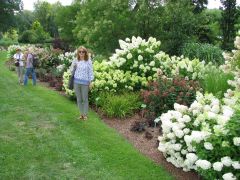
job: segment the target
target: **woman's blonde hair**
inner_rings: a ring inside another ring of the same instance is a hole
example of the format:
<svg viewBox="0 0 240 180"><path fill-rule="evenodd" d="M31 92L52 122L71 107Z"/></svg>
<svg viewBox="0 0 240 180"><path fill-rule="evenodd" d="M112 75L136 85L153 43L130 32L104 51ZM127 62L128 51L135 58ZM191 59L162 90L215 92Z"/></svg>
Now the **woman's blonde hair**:
<svg viewBox="0 0 240 180"><path fill-rule="evenodd" d="M85 61L88 61L89 58L88 51L84 46L80 46L77 51L77 59L80 60L79 52L82 51L86 52L85 53L84 58Z"/></svg>

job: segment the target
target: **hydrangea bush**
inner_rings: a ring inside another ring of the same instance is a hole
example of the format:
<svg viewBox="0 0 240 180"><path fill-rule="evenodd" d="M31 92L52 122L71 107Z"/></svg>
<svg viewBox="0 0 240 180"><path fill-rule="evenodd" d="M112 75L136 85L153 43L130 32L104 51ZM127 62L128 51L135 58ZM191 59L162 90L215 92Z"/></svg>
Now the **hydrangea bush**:
<svg viewBox="0 0 240 180"><path fill-rule="evenodd" d="M171 57L163 52L160 51L160 41L158 41L154 38L150 37L147 41L139 37L134 37L134 36L130 39L127 37L125 41L119 39L120 49L116 49L116 53L114 54L107 60L96 61L93 63L95 79L93 83L93 88L92 92L96 93L100 91L106 91L117 92L126 90L133 91L142 89L146 87L149 81L153 81L157 79L157 77L160 72L169 77L179 76L187 79L191 79L196 80L202 78L204 71L205 67L205 63L195 59L191 61L187 58L175 56ZM69 75L65 75L64 80L67 84ZM62 64L60 68L64 68Z"/></svg>
<svg viewBox="0 0 240 180"><path fill-rule="evenodd" d="M197 170L205 179L239 179L240 177L239 171L240 167L240 156L238 155L240 151L239 142L239 120L240 112L236 110L239 109L240 93L239 94L240 80L239 71L236 75L234 80L229 80L229 84L233 86L234 91L229 89L224 93L224 98L220 99L217 98L211 94L203 94L197 91L197 96L195 101L189 107L175 103L174 106L174 110L171 110L163 114L154 121L158 122L161 121L163 134L159 138L160 143L158 149L165 155L166 159L177 167L181 167L185 172L193 169Z"/></svg>

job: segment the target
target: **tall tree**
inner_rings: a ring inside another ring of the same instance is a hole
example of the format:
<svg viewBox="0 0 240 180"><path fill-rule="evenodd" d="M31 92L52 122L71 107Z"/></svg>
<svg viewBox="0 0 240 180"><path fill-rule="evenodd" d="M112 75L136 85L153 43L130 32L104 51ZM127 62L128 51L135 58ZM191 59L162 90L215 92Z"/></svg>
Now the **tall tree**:
<svg viewBox="0 0 240 180"><path fill-rule="evenodd" d="M73 32L71 31L75 28L76 24L75 23L77 12L81 11L80 10L79 5L75 4L68 6L62 6L58 7L55 19L56 24L57 24L60 37L62 39L73 44L74 44L77 39L73 37Z"/></svg>
<svg viewBox="0 0 240 180"><path fill-rule="evenodd" d="M170 0L172 1L168 1L164 7L164 12L161 18L162 25L161 29L159 33L160 39L162 42L162 46L163 50L172 55L179 55L182 47L185 43L193 41L196 39L195 34L197 30L199 25L197 21L196 15L193 12L193 7L190 1L182 0Z"/></svg>
<svg viewBox="0 0 240 180"><path fill-rule="evenodd" d="M110 0L112 1L106 0L91 0L80 3L78 3L81 8L76 17L76 26L73 31L75 37L78 41L78 44L84 44L89 47L100 53L109 53L114 51L118 46L118 40L121 39L125 39L125 38L133 35L134 27L134 21L130 12L129 7L128 0Z"/></svg>
<svg viewBox="0 0 240 180"><path fill-rule="evenodd" d="M226 50L230 50L233 49L234 45L233 44L236 33L236 30L234 26L237 21L238 17L238 15L236 5L236 0L221 0L221 2L223 6L221 9L222 9L222 18L221 22L222 36L222 48Z"/></svg>
<svg viewBox="0 0 240 180"><path fill-rule="evenodd" d="M0 32L3 32L7 30L7 29L15 24L14 12L22 10L23 5L21 0L0 0Z"/></svg>
<svg viewBox="0 0 240 180"><path fill-rule="evenodd" d="M16 27L18 29L19 33L21 33L25 31L26 30L30 29L33 22L35 21L34 14L32 11L24 10L18 13L16 13L15 17L17 22Z"/></svg>
<svg viewBox="0 0 240 180"><path fill-rule="evenodd" d="M129 1L130 9L132 9L132 13L134 16L134 21L133 19L135 26L137 35L139 35L144 38L146 39L150 36L154 36L156 37L159 32L158 32L160 25L160 18L159 18L162 14L164 9L163 6L163 1L161 0L131 0Z"/></svg>
<svg viewBox="0 0 240 180"><path fill-rule="evenodd" d="M192 0L192 2L195 7L193 11L195 12L193 13L201 13L206 7L208 3L208 0Z"/></svg>
<svg viewBox="0 0 240 180"><path fill-rule="evenodd" d="M34 4L34 11L35 17L42 25L45 31L49 32L52 37L54 37L58 36L58 29L54 20L55 16L55 12L57 8L56 7L62 5L59 3L51 4L45 1L41 1L39 0L35 3Z"/></svg>

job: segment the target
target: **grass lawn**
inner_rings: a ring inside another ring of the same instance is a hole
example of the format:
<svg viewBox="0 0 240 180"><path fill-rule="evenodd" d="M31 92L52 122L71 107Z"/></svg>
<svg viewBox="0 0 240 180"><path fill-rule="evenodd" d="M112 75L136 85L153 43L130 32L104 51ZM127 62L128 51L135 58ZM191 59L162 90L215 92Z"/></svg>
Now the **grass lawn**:
<svg viewBox="0 0 240 180"><path fill-rule="evenodd" d="M141 154L121 136L114 130L106 126L99 118L95 112L90 112L88 121L84 122L77 121L78 113L78 109L75 103L53 91L41 86L32 86L30 81L27 87L18 85L16 73L9 71L5 65L6 56L6 52L0 52L0 179L105 179L142 179L146 180L151 179L173 179L171 175L154 163L149 159Z"/></svg>

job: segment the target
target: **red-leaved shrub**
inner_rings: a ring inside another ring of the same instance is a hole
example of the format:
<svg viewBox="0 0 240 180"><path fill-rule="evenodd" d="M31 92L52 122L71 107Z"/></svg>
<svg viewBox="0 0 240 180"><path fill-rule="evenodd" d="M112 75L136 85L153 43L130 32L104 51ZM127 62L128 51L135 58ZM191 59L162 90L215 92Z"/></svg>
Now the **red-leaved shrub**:
<svg viewBox="0 0 240 180"><path fill-rule="evenodd" d="M151 118L154 118L169 110L172 110L175 102L184 105L189 106L195 99L196 91L199 90L199 83L196 81L190 80L185 80L184 78L176 77L172 79L163 77L163 78L159 77L159 79L153 82L149 82L147 89L142 91L141 94L141 98L142 96L144 102L147 106L146 108L148 112L148 114L152 114L149 116L155 116Z"/></svg>

